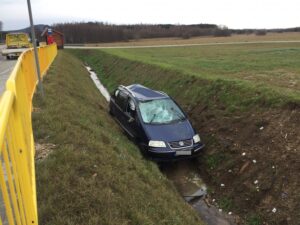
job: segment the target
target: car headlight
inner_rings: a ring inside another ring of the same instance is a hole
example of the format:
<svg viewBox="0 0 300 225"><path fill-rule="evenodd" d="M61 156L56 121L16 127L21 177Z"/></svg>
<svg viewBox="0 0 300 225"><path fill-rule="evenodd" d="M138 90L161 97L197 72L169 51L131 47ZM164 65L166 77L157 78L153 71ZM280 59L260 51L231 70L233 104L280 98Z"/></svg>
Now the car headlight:
<svg viewBox="0 0 300 225"><path fill-rule="evenodd" d="M166 145L164 141L158 141L150 140L149 142L149 146L152 147L162 147L160 148L166 147Z"/></svg>
<svg viewBox="0 0 300 225"><path fill-rule="evenodd" d="M193 136L194 143L197 143L201 141L200 136L197 134Z"/></svg>

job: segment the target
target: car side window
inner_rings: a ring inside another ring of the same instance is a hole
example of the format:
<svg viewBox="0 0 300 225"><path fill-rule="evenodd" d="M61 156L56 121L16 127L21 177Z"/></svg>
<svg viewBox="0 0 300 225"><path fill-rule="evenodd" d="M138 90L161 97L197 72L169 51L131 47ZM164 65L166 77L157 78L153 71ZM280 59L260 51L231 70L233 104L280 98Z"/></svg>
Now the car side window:
<svg viewBox="0 0 300 225"><path fill-rule="evenodd" d="M130 98L129 98L127 106L126 112L129 113L130 116L133 117L135 116L136 107L134 101Z"/></svg>
<svg viewBox="0 0 300 225"><path fill-rule="evenodd" d="M116 102L119 107L124 111L126 110L127 103L128 97L128 96L124 91L120 90L119 89L116 97ZM117 90L115 93L116 95Z"/></svg>

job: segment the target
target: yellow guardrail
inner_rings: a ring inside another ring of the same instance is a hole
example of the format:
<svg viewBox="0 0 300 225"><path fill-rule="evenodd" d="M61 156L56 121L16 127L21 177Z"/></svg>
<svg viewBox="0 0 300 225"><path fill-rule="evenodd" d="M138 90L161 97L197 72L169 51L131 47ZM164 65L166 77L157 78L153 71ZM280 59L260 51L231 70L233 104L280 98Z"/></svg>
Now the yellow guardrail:
<svg viewBox="0 0 300 225"><path fill-rule="evenodd" d="M34 61L34 53L32 49L23 53L19 58L6 84L6 90L1 97L0 102L0 185L2 197L0 195L0 225L8 223L10 225L17 224L38 225L36 194L34 154L35 150L32 128L31 114L32 110L32 100L38 80L36 73ZM42 77L44 76L47 70L53 61L57 53L56 45L51 45L38 48L38 52Z"/></svg>

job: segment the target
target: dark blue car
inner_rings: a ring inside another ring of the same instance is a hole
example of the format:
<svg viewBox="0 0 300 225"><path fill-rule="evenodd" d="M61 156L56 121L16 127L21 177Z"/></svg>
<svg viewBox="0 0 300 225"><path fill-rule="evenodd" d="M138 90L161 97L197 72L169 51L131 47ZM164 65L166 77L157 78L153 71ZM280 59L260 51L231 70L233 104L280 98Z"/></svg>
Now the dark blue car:
<svg viewBox="0 0 300 225"><path fill-rule="evenodd" d="M109 106L109 111L112 116L114 116L121 126L138 144L144 152L154 160L172 160L195 157L204 146L199 136L195 131L185 114L174 100L166 94L162 92L153 90L138 84L134 84L126 87L121 85L112 94Z"/></svg>

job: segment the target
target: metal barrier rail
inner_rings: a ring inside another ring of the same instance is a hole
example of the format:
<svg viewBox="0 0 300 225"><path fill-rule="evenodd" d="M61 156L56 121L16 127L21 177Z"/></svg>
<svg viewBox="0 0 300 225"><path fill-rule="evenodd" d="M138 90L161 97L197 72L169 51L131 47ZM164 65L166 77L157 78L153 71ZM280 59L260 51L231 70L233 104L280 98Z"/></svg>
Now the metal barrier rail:
<svg viewBox="0 0 300 225"><path fill-rule="evenodd" d="M21 55L18 60L6 84L6 90L3 94L0 100L0 190L0 205L1 203L1 194L5 210L0 208L0 225L8 223L10 225L17 224L38 225L36 194L35 173L34 155L35 151L31 118L32 106L32 100L37 83L37 78L34 61L34 54L33 50L28 50ZM47 70L53 61L57 53L56 45L51 45L38 48L38 52L42 77L44 76Z"/></svg>

